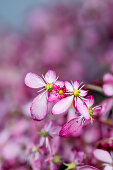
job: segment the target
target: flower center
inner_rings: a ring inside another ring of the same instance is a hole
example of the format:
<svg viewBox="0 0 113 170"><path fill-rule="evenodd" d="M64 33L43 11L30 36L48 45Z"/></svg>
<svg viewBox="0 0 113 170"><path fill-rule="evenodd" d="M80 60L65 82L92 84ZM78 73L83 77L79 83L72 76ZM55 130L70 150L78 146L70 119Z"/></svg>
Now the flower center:
<svg viewBox="0 0 113 170"><path fill-rule="evenodd" d="M52 91L53 87L53 84L52 83L48 83L47 85L46 83L46 88L48 91Z"/></svg>
<svg viewBox="0 0 113 170"><path fill-rule="evenodd" d="M39 148L38 150L38 147L34 146L33 148L33 152L38 152Z"/></svg>
<svg viewBox="0 0 113 170"><path fill-rule="evenodd" d="M92 108L87 109L89 110L90 117L94 116L93 115L93 111Z"/></svg>
<svg viewBox="0 0 113 170"><path fill-rule="evenodd" d="M42 131L38 133L40 134L38 135L44 136L42 137L47 137L48 135L48 133Z"/></svg>
<svg viewBox="0 0 113 170"><path fill-rule="evenodd" d="M65 92L64 91L60 89L59 91L59 95L61 95Z"/></svg>
<svg viewBox="0 0 113 170"><path fill-rule="evenodd" d="M77 90L74 90L73 94L74 92L74 96L79 96L79 90L75 89Z"/></svg>
<svg viewBox="0 0 113 170"><path fill-rule="evenodd" d="M54 155L53 161L56 165L57 164L61 163L61 156L57 155Z"/></svg>

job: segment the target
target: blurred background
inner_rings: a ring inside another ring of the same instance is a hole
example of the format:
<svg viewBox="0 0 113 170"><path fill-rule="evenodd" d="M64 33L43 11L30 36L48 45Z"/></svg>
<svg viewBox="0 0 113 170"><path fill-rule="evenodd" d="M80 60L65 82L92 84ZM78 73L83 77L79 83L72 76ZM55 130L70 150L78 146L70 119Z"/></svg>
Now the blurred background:
<svg viewBox="0 0 113 170"><path fill-rule="evenodd" d="M0 155L6 154L6 149L4 152L3 149L3 143L9 141L8 135L14 133L13 135L17 135L18 126L24 127L21 131L28 135L32 132L28 132L29 126L29 118L25 115L29 115L29 102L36 96L36 92L28 88L24 84L24 78L27 72L33 72L39 75L44 74L50 69L54 69L60 77L61 80L74 80L78 79L87 83L96 82L101 82L105 72L113 72L113 0L81 0L77 1L75 0L71 1L35 0L22 0L16 1L14 0L6 1L0 1L0 129L1 133L0 140L0 146L2 150ZM20 123L16 128L15 124L20 121ZM15 128L15 132L13 132Z"/></svg>

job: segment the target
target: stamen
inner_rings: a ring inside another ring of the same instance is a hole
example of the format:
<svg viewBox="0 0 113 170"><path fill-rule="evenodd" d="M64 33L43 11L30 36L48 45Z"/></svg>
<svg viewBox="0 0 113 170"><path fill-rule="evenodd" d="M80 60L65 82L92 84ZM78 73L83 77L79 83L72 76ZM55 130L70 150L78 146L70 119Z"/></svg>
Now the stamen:
<svg viewBox="0 0 113 170"><path fill-rule="evenodd" d="M80 88L79 90L81 90L85 85L84 83Z"/></svg>
<svg viewBox="0 0 113 170"><path fill-rule="evenodd" d="M46 89L39 98L40 99L47 91Z"/></svg>
<svg viewBox="0 0 113 170"><path fill-rule="evenodd" d="M87 121L84 119L83 118L82 125L83 127L83 124Z"/></svg>
<svg viewBox="0 0 113 170"><path fill-rule="evenodd" d="M82 81L79 85L79 88L82 84L83 86L83 82Z"/></svg>
<svg viewBox="0 0 113 170"><path fill-rule="evenodd" d="M56 82L58 80L59 76L58 76L55 81Z"/></svg>
<svg viewBox="0 0 113 170"><path fill-rule="evenodd" d="M84 100L84 98L80 96L78 97L83 100ZM86 100L86 99L85 98L85 100Z"/></svg>
<svg viewBox="0 0 113 170"><path fill-rule="evenodd" d="M71 83L73 87L73 81L71 79Z"/></svg>
<svg viewBox="0 0 113 170"><path fill-rule="evenodd" d="M36 92L38 93L42 91L46 89L44 88L41 89Z"/></svg>
<svg viewBox="0 0 113 170"><path fill-rule="evenodd" d="M46 83L47 83L45 78L43 74L42 75L42 76Z"/></svg>
<svg viewBox="0 0 113 170"><path fill-rule="evenodd" d="M68 92L64 94L68 94L72 95L74 93L70 92Z"/></svg>
<svg viewBox="0 0 113 170"><path fill-rule="evenodd" d="M81 115L78 120L79 121L84 117Z"/></svg>

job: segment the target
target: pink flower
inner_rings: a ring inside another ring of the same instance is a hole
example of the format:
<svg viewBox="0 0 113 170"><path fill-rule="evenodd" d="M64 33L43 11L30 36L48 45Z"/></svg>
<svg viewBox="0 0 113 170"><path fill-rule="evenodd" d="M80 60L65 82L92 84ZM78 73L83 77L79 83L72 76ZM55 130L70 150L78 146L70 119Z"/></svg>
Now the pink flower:
<svg viewBox="0 0 113 170"><path fill-rule="evenodd" d="M57 132L56 132L55 128L52 123L51 120L49 123L45 124L44 128L39 132L39 135L41 135L40 141L40 145L39 143L40 147L44 145L45 142L46 147L46 149L47 147L50 152L51 152L51 148L50 141L53 137L58 136Z"/></svg>
<svg viewBox="0 0 113 170"><path fill-rule="evenodd" d="M93 96L87 96L84 100L84 101L86 104L87 105L90 117L92 120L92 116L95 115L96 115L101 112L102 108L102 106L100 105L93 107L92 107L94 103L94 99Z"/></svg>
<svg viewBox="0 0 113 170"><path fill-rule="evenodd" d="M80 114L87 119L90 119L90 117L87 106L86 105L83 100L85 99L83 97L87 95L88 92L84 90L82 90L82 89L84 85L82 87L78 80L77 80L72 84L70 84L67 80L65 83L66 88L68 92L69 96L61 100L55 104L52 110L52 114L59 114L65 112L68 108L69 110L69 108L73 102L74 100L74 107L78 109L77 110L81 113Z"/></svg>
<svg viewBox="0 0 113 170"><path fill-rule="evenodd" d="M53 89L53 85L57 80L55 71L51 70L50 70L45 74L45 78L43 75L44 80L39 76L33 73L28 73L25 78L25 83L28 87L33 88L41 88L40 92L41 91L44 91L36 97L33 101L31 105L31 109L30 107L32 117L33 119L40 120L44 119L45 115L46 116L48 109L48 103L47 101L48 97L48 93L52 91Z"/></svg>
<svg viewBox="0 0 113 170"><path fill-rule="evenodd" d="M98 159L100 161L104 162L103 165L104 166L105 166L104 170L112 170L113 168L113 159L112 155L109 154L109 152L101 149L95 149L93 153L97 160Z"/></svg>
<svg viewBox="0 0 113 170"><path fill-rule="evenodd" d="M27 163L30 164L33 169L40 169L42 165L41 164L42 159L41 154L40 148L34 145L32 147L31 145L28 149L27 147L27 156L26 154L27 159Z"/></svg>
<svg viewBox="0 0 113 170"><path fill-rule="evenodd" d="M74 132L78 131L78 130L82 125L83 127L84 122L88 119L86 119L82 116L75 118L66 123L62 128L60 132L60 135L64 137L67 137L74 133ZM86 104L86 106L88 110L90 117L91 121L92 120L92 116L97 114L101 111L102 107L101 105L97 106L92 108L93 103L94 105L94 100L93 96L87 96L84 100L84 101Z"/></svg>
<svg viewBox="0 0 113 170"><path fill-rule="evenodd" d="M104 93L108 96L113 96L113 75L109 73L108 73L104 75L103 79L104 83L103 88Z"/></svg>
<svg viewBox="0 0 113 170"><path fill-rule="evenodd" d="M101 103L102 107L101 114L104 115L105 115L105 114L110 112L111 109L112 111L113 103L113 98L111 97L108 98L101 102L103 103Z"/></svg>
<svg viewBox="0 0 113 170"><path fill-rule="evenodd" d="M64 164L67 168L65 169L70 170L74 170L72 169L81 170L100 170L94 167L89 165L86 165L80 166L84 163L82 163L84 159L85 154L83 154L85 153L80 151L78 152L74 149L72 149L70 153L69 151L70 158L68 155L69 158L67 159L70 159L70 163L64 163Z"/></svg>
<svg viewBox="0 0 113 170"><path fill-rule="evenodd" d="M66 90L64 86L64 82L62 81L58 81L53 85L53 89L54 91L50 93L50 95L48 99L49 102L54 102L59 100L57 99L61 99L65 97L66 97Z"/></svg>

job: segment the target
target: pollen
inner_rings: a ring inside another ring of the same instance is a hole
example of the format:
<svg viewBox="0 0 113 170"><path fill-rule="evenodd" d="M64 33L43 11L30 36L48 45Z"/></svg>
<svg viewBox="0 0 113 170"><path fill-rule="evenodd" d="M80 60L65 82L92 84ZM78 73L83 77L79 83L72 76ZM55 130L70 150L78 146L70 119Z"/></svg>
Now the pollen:
<svg viewBox="0 0 113 170"><path fill-rule="evenodd" d="M47 132L44 132L42 131L38 133L40 135L44 137L45 137L49 136Z"/></svg>
<svg viewBox="0 0 113 170"><path fill-rule="evenodd" d="M59 90L59 95L61 95L65 92L63 90Z"/></svg>
<svg viewBox="0 0 113 170"><path fill-rule="evenodd" d="M93 111L92 108L87 109L89 110L90 117L94 116L93 115Z"/></svg>
<svg viewBox="0 0 113 170"><path fill-rule="evenodd" d="M61 156L55 155L54 156L53 161L56 165L57 164L61 163Z"/></svg>
<svg viewBox="0 0 113 170"><path fill-rule="evenodd" d="M77 90L74 90L73 94L74 92L74 96L79 96L79 90L75 89Z"/></svg>
<svg viewBox="0 0 113 170"><path fill-rule="evenodd" d="M46 83L46 88L48 91L52 91L53 89L53 84L52 83L48 83L47 85Z"/></svg>
<svg viewBox="0 0 113 170"><path fill-rule="evenodd" d="M34 146L36 147L33 147L33 152L38 152L38 147Z"/></svg>

